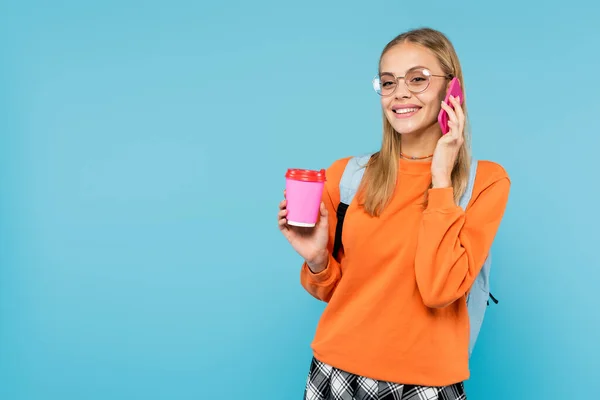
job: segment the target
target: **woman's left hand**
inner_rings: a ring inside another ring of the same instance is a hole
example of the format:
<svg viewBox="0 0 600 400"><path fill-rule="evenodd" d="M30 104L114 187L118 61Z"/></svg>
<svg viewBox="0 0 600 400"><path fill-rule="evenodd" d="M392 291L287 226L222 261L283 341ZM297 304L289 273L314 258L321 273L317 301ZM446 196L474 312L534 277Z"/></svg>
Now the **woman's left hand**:
<svg viewBox="0 0 600 400"><path fill-rule="evenodd" d="M448 125L450 129L448 133L442 136L438 141L433 156L431 169L433 188L443 188L452 186L451 175L460 149L464 142L464 133L465 117L460 103L460 99L451 96L450 101L454 108L454 110L442 100L441 107L448 112L449 120Z"/></svg>

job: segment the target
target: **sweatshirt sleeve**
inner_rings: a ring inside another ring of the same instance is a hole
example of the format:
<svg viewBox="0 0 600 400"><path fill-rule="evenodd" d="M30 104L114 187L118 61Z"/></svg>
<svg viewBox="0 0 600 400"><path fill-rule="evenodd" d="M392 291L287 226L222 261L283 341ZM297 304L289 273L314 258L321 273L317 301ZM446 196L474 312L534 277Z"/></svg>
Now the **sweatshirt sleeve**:
<svg viewBox="0 0 600 400"><path fill-rule="evenodd" d="M418 289L425 304L432 308L442 308L462 297L468 292L480 271L489 252L505 211L510 188L510 180L505 171L498 164L489 163L497 170L481 182L476 181L470 205L465 212L461 207L455 204L452 187L429 189L429 202L422 219L418 234L418 243L415 261L415 270Z"/></svg>
<svg viewBox="0 0 600 400"><path fill-rule="evenodd" d="M349 158L345 158L335 162L326 170L326 181L323 192L322 200L327 209L328 214L329 239L328 244L329 260L326 269L316 274L311 271L306 262L303 263L301 269L301 283L307 292L317 299L328 302L332 296L342 276L341 264L332 256L337 221L336 212L340 200L339 187L339 182ZM343 247L340 251L340 261L343 257Z"/></svg>

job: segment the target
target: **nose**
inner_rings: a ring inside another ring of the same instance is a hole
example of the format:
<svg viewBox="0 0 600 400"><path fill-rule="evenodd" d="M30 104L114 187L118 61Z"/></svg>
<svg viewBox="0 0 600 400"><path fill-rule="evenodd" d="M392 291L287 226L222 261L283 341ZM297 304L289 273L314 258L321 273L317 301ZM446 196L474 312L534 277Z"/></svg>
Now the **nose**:
<svg viewBox="0 0 600 400"><path fill-rule="evenodd" d="M411 97L411 93L408 89L403 79L401 78L402 79L398 79L398 83L394 94L397 99L404 98L409 98Z"/></svg>

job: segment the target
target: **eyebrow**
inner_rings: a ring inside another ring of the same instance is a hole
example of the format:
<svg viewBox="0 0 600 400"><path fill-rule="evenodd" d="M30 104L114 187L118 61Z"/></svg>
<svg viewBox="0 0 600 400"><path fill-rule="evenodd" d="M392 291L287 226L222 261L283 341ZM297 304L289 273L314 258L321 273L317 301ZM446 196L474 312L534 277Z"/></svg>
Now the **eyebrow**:
<svg viewBox="0 0 600 400"><path fill-rule="evenodd" d="M412 67L406 70L409 71L416 68L424 68L429 70L429 68L421 65L417 65ZM380 70L379 75L387 74L391 74L395 76L395 74L393 72L381 71Z"/></svg>

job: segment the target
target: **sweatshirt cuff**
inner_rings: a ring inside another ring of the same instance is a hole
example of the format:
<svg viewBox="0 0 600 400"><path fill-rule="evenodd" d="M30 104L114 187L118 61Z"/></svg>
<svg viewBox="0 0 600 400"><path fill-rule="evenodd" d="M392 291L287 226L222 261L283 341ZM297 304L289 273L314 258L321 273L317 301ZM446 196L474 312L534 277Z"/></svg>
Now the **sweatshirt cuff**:
<svg viewBox="0 0 600 400"><path fill-rule="evenodd" d="M318 273L313 273L306 262L306 260L303 264L303 268L306 274L313 283L320 285L327 284L329 279L333 278L332 269L332 263L337 262L330 253L329 255L328 262L326 268Z"/></svg>
<svg viewBox="0 0 600 400"><path fill-rule="evenodd" d="M457 206L454 199L454 192L453 187L448 187L446 188L435 188L429 189L428 194L428 210L441 209L451 209Z"/></svg>

